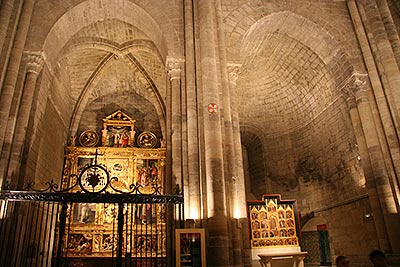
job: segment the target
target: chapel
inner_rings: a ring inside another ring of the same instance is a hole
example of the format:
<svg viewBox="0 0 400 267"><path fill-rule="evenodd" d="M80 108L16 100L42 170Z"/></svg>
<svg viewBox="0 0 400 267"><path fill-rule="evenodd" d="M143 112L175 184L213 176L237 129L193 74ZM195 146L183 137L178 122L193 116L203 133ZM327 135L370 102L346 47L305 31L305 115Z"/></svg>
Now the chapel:
<svg viewBox="0 0 400 267"><path fill-rule="evenodd" d="M381 250L392 267L400 265L400 0L0 0L0 266L79 267L109 266L184 267L276 267L333 266L338 255L346 256L352 266L373 266L368 256L372 250Z"/></svg>

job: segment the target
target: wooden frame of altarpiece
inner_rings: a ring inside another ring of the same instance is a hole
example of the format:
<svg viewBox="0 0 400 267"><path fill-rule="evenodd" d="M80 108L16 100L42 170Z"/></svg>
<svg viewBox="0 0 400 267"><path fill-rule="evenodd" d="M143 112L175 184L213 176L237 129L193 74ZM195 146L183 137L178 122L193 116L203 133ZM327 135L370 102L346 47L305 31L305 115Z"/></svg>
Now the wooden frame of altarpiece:
<svg viewBox="0 0 400 267"><path fill-rule="evenodd" d="M299 233L298 216L297 205L296 200L282 200L280 194L267 194L262 196L262 200L254 201L249 201L247 206L249 223L249 229L251 241L251 248L295 247L299 247L299 243L297 233Z"/></svg>

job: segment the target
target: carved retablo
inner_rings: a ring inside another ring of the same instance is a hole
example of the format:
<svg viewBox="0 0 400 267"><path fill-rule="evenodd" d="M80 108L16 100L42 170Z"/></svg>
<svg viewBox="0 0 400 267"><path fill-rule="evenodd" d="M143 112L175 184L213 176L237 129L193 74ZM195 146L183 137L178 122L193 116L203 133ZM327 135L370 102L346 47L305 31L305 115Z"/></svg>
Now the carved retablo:
<svg viewBox="0 0 400 267"><path fill-rule="evenodd" d="M278 247L293 246L299 246L297 234L298 231L296 221L296 203L292 200L281 200L279 195L264 195L262 201L248 202L248 207L250 224L251 238L251 244L252 248Z"/></svg>
<svg viewBox="0 0 400 267"><path fill-rule="evenodd" d="M119 110L104 118L101 134L89 129L79 134L79 147L74 136L71 137L70 146L65 147L65 162L63 176L63 188L73 187L71 192L76 192L83 188L84 193L100 194L104 193L115 194L125 194L129 197L146 194L164 194L164 174L166 154L165 150L158 141L161 137L156 137L153 133L144 131L142 133L135 131L135 120L131 118L125 113ZM69 226L67 247L68 257L112 257L117 245L116 229L118 209L118 204L110 203L74 203L68 207L67 225ZM151 255L166 255L166 237L165 206L147 203L124 205L124 222L129 231L124 235L123 240L124 251L132 256L143 257ZM143 137L139 143L135 141L136 134ZM81 187L74 187L78 180ZM99 173L100 170L107 174Z"/></svg>

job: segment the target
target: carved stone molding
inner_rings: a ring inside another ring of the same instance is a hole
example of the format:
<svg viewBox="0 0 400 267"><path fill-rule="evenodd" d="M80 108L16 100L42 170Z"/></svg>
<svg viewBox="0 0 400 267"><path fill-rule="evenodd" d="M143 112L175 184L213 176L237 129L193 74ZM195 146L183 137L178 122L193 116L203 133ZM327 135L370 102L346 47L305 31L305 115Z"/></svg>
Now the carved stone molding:
<svg viewBox="0 0 400 267"><path fill-rule="evenodd" d="M26 65L27 69L27 72L32 72L38 74L42 69L44 64L44 60L41 52L30 52L25 54L26 56L27 61Z"/></svg>

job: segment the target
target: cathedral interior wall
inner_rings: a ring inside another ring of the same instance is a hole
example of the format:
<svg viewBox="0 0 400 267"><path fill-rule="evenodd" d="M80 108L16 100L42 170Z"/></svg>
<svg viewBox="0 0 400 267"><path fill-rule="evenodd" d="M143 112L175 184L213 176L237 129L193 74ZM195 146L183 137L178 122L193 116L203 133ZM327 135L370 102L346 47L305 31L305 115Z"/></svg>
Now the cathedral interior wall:
<svg viewBox="0 0 400 267"><path fill-rule="evenodd" d="M364 159L360 156L348 108L342 93L354 71L368 72L346 1L282 0L220 0L221 10L214 10L221 18L222 25L217 25L225 39L215 42L227 53L214 60L220 68L225 63L241 67L236 86L237 99L231 100L238 112L241 129L241 140L244 150L247 200L260 198L263 193L278 193L288 199L298 199L298 206L302 219L312 214L326 219L332 255L345 254L360 263L368 262L366 252L379 246L362 165ZM174 155L183 154L178 171L190 173L186 139L195 139L182 131L189 128L186 119L172 113L172 80L168 73L171 62L178 62L179 68L185 65L185 57L187 41L196 41L195 46L200 44L198 18L193 20L196 40L187 40L185 34L185 1L82 0L58 1L36 0L16 84L8 126L16 122L25 81L26 53L42 53L46 62L37 83L26 136L21 171L27 179L35 179L39 186L53 178L57 183L61 177L64 159L64 147L72 142L70 138L86 130L101 131L101 119L121 108L136 119L137 131L152 131L159 139L167 135L165 128L182 123L178 138L184 148L174 148ZM181 91L179 107L185 109L186 91L191 85L190 75L196 76L198 127L204 127L201 107L209 88L203 88L201 82L202 70L200 64L202 47L195 47L193 53L196 58L196 74L182 71L179 75ZM388 1L396 28L400 32L400 5L394 0ZM201 157L205 154L204 142L199 140L212 131L200 128L196 146ZM15 29L8 27L4 41L5 47L10 51ZM388 86L381 59L374 54L377 60L381 84ZM0 52L0 72L6 75L7 53ZM6 134L6 142L21 141L10 126ZM21 5L14 4L9 25L13 25ZM375 121L380 116L388 121L389 113L378 114L371 104ZM373 36L370 23L366 25L367 35ZM400 62L400 53L396 53L397 62ZM385 133L379 128L382 141ZM198 162L202 169L207 163ZM202 180L206 175L196 173ZM197 8L192 14L199 15ZM182 177L187 183L190 178ZM216 87L223 88L220 82Z"/></svg>

